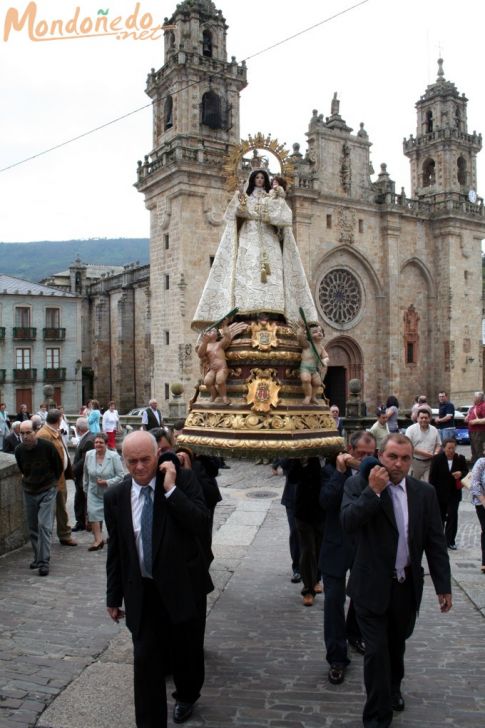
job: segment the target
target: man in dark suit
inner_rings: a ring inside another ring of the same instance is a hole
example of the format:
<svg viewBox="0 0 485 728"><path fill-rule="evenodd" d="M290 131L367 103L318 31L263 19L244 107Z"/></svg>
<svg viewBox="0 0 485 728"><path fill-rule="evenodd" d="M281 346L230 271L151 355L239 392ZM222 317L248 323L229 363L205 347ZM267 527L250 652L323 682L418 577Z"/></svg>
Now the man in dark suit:
<svg viewBox="0 0 485 728"><path fill-rule="evenodd" d="M431 464L429 482L435 487L440 508L442 521L445 528L445 538L449 549L456 550L455 542L458 522L458 512L459 504L462 499L461 480L468 474L468 467L464 456L456 452L456 439L448 438L443 441L443 450L433 457Z"/></svg>
<svg viewBox="0 0 485 728"><path fill-rule="evenodd" d="M3 445L3 452L13 454L17 446L21 443L20 432L20 421L15 421L12 425L11 432L4 438Z"/></svg>
<svg viewBox="0 0 485 728"><path fill-rule="evenodd" d="M425 552L442 613L449 611L452 605L450 567L435 490L431 485L407 476L412 460L413 448L410 439L394 432L383 441L379 456L381 464L369 465L364 459L360 474L346 480L341 514L344 531L356 537L356 553L348 584L348 594L352 598L366 648L364 660L364 676L367 698L363 714L363 724L368 728L385 728L391 724L394 710L403 711L404 703L400 689L404 671L405 640L412 634L423 591L424 572L421 565L422 557Z"/></svg>
<svg viewBox="0 0 485 728"><path fill-rule="evenodd" d="M132 633L134 652L135 711L137 728L161 728L167 725L167 704L164 683L166 672L172 672L176 689L175 696L174 721L179 724L190 717L204 680L204 660L203 647L207 593L213 588L202 543L207 538L209 515L200 489L191 471L177 470L173 462L163 462L158 466L156 441L149 432L138 431L126 436L123 445L124 460L130 474L121 484L109 489L105 495L105 517L109 535L107 566L107 606L109 615L115 622L125 615L121 607L124 600L127 626Z"/></svg>
<svg viewBox="0 0 485 728"><path fill-rule="evenodd" d="M347 641L359 654L364 654L365 648L357 622L352 600L345 617L345 591L347 571L351 569L354 557L355 546L352 538L343 532L340 517L340 512L345 482L357 472L363 459L374 454L376 447L376 440L369 432L357 431L351 434L347 452L338 454L334 465L327 462L322 473L322 483L320 491L320 505L325 514L322 544L320 554L320 570L322 574L325 598L324 603L324 637L326 648L326 659L330 666L328 677L331 684L339 684L343 682L346 668L349 663Z"/></svg>
<svg viewBox="0 0 485 728"><path fill-rule="evenodd" d="M94 449L94 443L95 435L89 431L87 418L81 417L76 420L76 430L79 440L75 453L72 466L75 486L74 507L76 522L71 531L76 532L86 530L87 516L87 502L86 495L83 488L83 471L86 454L89 450Z"/></svg>

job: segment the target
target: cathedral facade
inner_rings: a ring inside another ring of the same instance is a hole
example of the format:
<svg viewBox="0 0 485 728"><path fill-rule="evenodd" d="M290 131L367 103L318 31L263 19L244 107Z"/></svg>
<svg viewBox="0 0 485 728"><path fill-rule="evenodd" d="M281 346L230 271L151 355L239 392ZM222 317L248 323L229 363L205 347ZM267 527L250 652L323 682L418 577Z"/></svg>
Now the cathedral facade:
<svg viewBox="0 0 485 728"><path fill-rule="evenodd" d="M343 407L350 379L361 379L363 397L372 408L393 393L407 407L420 392L435 403L439 389L448 391L456 405L471 403L473 391L482 388L482 296L481 241L485 236L485 209L477 194L476 157L481 148L481 136L467 129L467 98L445 77L441 59L436 80L416 102L417 130L403 141L403 152L410 160L412 187L410 199L397 190L383 164L375 182L371 181L370 140L362 124L355 134L340 114L340 104L335 95L327 118L314 110L308 126L306 150L295 144L290 155L295 175L287 198L293 212L295 238L325 333L330 362L325 383L327 398ZM227 60L225 19L211 0L184 0L165 23L164 66L149 73L146 90L153 102L153 149L138 165L137 186L150 213L151 393L162 401L173 383L182 383L188 400L199 377L199 362L194 350L196 336L190 325L224 227L223 213L230 196L222 172L226 158L240 142L239 117L240 94L247 83L245 64Z"/></svg>

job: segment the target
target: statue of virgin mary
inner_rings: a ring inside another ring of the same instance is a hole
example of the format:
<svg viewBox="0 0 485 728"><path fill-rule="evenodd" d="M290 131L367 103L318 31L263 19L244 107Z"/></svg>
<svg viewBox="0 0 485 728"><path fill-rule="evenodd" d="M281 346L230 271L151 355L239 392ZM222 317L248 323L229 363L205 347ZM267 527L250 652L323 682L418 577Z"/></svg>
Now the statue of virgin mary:
<svg viewBox="0 0 485 728"><path fill-rule="evenodd" d="M236 191L224 215L226 225L212 266L192 323L193 328L200 329L222 318L235 307L239 308L238 315L248 315L264 313L284 316L287 322L296 322L300 319L299 308L303 308L308 323L318 323L318 318L292 230L292 213L283 195L272 192L267 170L257 169L251 173L245 194Z"/></svg>

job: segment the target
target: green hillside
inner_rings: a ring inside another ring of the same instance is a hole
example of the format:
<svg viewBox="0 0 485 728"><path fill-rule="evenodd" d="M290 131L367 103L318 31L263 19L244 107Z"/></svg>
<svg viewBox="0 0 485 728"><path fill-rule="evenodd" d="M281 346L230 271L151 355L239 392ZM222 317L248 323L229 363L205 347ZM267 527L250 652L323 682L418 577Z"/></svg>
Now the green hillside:
<svg viewBox="0 0 485 728"><path fill-rule="evenodd" d="M0 243L0 273L25 279L33 282L37 282L53 274L67 269L72 262L79 256L83 263L92 264L123 265L137 261L141 264L147 264L149 260L149 240L145 238L132 239L124 238L113 239L104 238L98 239L61 241L61 242L46 241L23 243Z"/></svg>

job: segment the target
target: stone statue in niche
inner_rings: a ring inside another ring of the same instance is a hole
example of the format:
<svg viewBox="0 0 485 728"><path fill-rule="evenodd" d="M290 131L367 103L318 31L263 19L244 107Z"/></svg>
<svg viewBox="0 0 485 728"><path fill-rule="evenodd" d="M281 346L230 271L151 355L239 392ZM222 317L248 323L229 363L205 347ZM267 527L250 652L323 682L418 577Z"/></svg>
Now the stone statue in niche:
<svg viewBox="0 0 485 728"><path fill-rule="evenodd" d="M346 141L342 147L341 165L340 174L342 187L345 192L349 193L351 188L351 169L350 148Z"/></svg>

